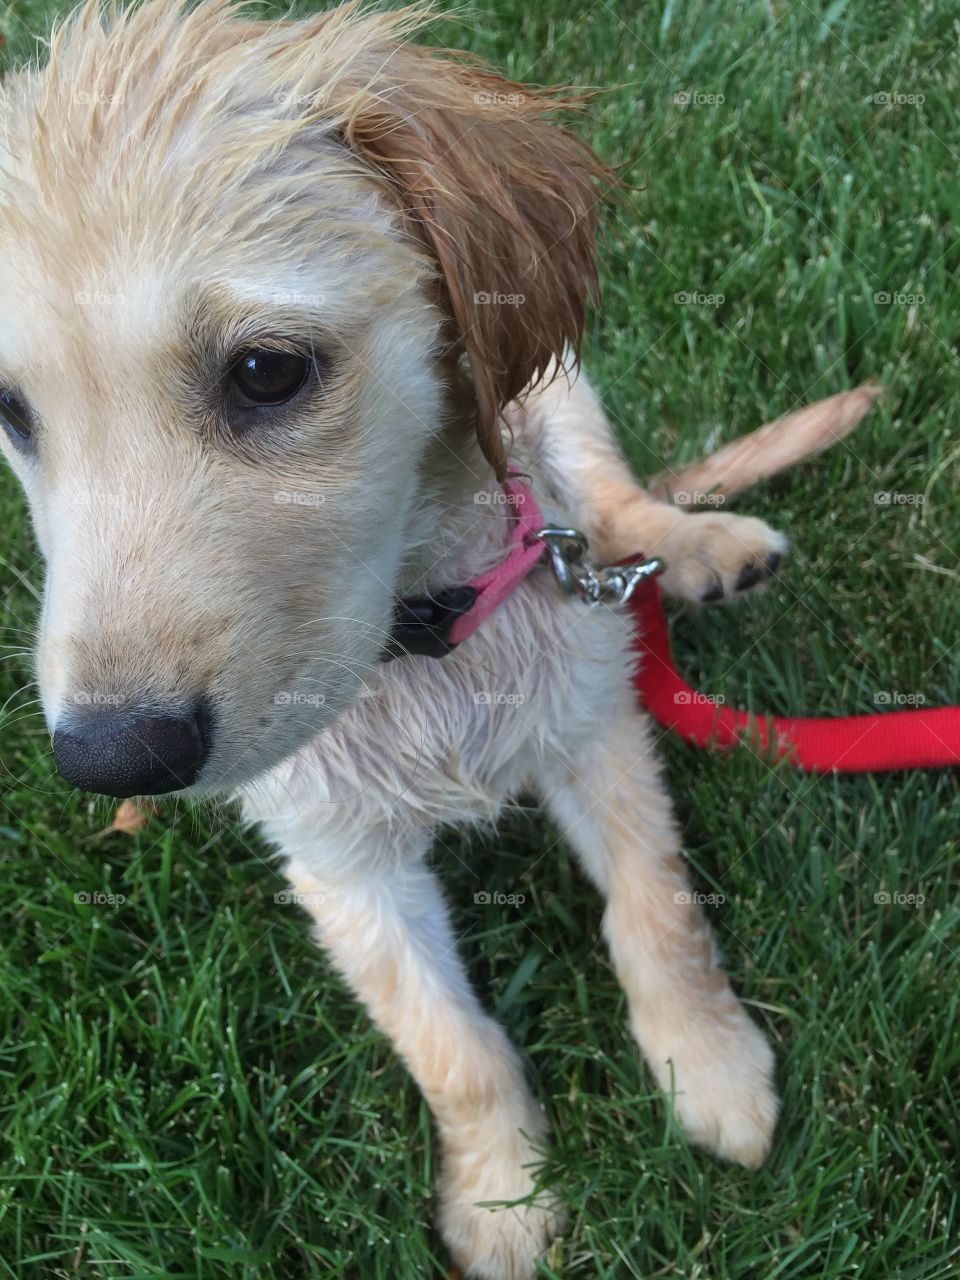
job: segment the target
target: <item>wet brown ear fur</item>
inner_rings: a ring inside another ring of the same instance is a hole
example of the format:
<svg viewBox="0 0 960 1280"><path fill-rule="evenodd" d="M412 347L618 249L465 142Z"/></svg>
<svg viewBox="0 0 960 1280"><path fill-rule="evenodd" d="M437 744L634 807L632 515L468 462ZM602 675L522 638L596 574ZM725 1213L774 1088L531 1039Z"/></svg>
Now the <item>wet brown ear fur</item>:
<svg viewBox="0 0 960 1280"><path fill-rule="evenodd" d="M421 235L440 268L438 302L451 319L469 359L478 407L477 432L484 455L501 479L507 466L498 417L502 408L562 356L566 345L578 351L587 301L596 284L595 239L598 203L614 182L611 173L584 143L550 117L558 108L571 105L570 100L503 79L482 65L458 55L402 44L382 64L382 76L357 97L342 136L353 152L387 178L414 230Z"/></svg>

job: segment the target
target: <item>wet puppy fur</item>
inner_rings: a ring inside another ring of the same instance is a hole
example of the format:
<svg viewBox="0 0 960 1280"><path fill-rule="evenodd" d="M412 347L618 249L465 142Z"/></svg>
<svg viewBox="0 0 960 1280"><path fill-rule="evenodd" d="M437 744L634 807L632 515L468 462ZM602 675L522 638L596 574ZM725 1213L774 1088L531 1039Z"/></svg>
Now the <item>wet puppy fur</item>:
<svg viewBox="0 0 960 1280"><path fill-rule="evenodd" d="M7 77L0 102L0 407L4 453L23 485L46 566L36 674L60 769L79 786L112 792L172 790L237 798L273 845L324 949L404 1058L432 1107L441 1150L438 1221L456 1263L470 1277L526 1278L564 1220L559 1200L536 1189L546 1125L518 1055L469 987L428 857L434 830L448 822L490 823L520 790L540 796L605 900L604 929L637 1042L690 1138L721 1156L754 1167L769 1151L777 1110L771 1050L731 990L690 887L648 724L630 695L629 627L620 612L561 597L546 572L534 573L478 632L447 658L381 661L396 598L461 584L503 557L511 519L499 486L510 453L529 476L549 521L583 527L601 561L643 551L665 558L664 590L691 602L730 599L762 584L779 563L787 541L761 521L700 505L704 495L733 491L845 435L870 404L869 388L819 406L647 490L631 475L576 354L595 273L596 213L613 179L603 164L554 117L562 98L506 81L470 58L412 44L423 11L364 12L355 3L297 22L252 21L222 0L193 7L151 0L123 12L87 3L55 30L43 63Z"/></svg>

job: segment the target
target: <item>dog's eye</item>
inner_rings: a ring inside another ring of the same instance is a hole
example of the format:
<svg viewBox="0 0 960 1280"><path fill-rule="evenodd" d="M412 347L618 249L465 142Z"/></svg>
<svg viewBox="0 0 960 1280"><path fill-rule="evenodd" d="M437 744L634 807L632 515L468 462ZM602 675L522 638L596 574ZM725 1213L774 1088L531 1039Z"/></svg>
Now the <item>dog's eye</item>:
<svg viewBox="0 0 960 1280"><path fill-rule="evenodd" d="M32 441L33 431L32 416L25 402L14 392L9 389L0 389L0 419L13 441L22 447Z"/></svg>
<svg viewBox="0 0 960 1280"><path fill-rule="evenodd" d="M235 403L260 406L280 405L291 399L304 385L312 367L311 359L302 354L268 349L252 349L243 353L234 365L229 375L230 389Z"/></svg>

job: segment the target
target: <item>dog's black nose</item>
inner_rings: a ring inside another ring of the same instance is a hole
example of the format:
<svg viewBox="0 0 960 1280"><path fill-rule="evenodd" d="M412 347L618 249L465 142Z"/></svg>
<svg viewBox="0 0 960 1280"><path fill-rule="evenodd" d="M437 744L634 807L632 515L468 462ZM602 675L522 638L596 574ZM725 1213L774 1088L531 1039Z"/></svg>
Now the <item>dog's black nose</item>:
<svg viewBox="0 0 960 1280"><path fill-rule="evenodd" d="M196 781L204 761L206 749L203 727L207 718L202 704L193 711L180 714L145 714L124 709L88 708L53 733L53 745L56 768L64 778L80 789L116 797L159 794L183 789Z"/></svg>

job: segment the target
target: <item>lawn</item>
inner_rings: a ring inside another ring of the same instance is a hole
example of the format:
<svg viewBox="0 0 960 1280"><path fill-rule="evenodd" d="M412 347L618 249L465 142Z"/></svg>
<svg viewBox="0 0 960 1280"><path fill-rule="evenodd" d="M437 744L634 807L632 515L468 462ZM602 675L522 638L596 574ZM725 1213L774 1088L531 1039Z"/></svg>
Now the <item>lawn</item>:
<svg viewBox="0 0 960 1280"><path fill-rule="evenodd" d="M650 474L808 401L875 377L889 392L847 445L750 495L740 506L789 532L795 550L769 593L741 608L676 615L676 655L695 685L761 711L852 714L924 696L930 705L960 702L958 561L960 165L959 5L885 0L651 0L500 0L490 7L466 1L434 36L485 55L515 78L604 87L579 127L635 188L605 226L601 305L591 317L585 358L639 472ZM256 838L241 832L233 816L167 803L140 835L102 834L112 809L73 791L55 775L26 655L43 573L13 480L0 475L2 967L0 1134L0 1275L48 1277L412 1280L444 1274L447 1262L430 1222L435 1153L427 1111L405 1072L310 943L303 913L273 899L284 886ZM529 1061L556 1137L547 1172L570 1206L569 1229L541 1273L550 1277L929 1280L959 1273L960 810L952 771L816 779L769 766L749 752L715 758L668 739L662 745L698 882L724 900L710 912L734 980L775 1044L785 1105L774 1152L759 1174L721 1166L688 1146L672 1125L625 1031L624 1003L599 940L600 902L577 873L570 853L536 814L518 810L495 834L442 841L436 856L474 979ZM29 55L56 6L13 0L0 19L8 62ZM525 895L519 906L476 903L477 887Z"/></svg>

